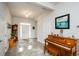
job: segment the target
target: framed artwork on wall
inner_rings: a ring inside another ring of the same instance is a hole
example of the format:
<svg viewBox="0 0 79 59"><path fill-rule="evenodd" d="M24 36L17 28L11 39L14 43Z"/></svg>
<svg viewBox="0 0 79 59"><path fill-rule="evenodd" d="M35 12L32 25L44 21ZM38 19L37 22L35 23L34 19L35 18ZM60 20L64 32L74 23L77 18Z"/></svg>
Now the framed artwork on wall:
<svg viewBox="0 0 79 59"><path fill-rule="evenodd" d="M9 29L11 29L11 24L7 23L8 30Z"/></svg>
<svg viewBox="0 0 79 59"><path fill-rule="evenodd" d="M65 14L67 15L63 15L55 18L55 29L69 29L70 27L70 14Z"/></svg>

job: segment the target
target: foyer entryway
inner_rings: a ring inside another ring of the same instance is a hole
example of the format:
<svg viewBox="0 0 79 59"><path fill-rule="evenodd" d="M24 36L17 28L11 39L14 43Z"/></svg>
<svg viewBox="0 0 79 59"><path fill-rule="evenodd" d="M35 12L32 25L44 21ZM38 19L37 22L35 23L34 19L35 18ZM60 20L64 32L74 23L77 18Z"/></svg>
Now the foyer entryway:
<svg viewBox="0 0 79 59"><path fill-rule="evenodd" d="M18 34L19 39L27 39L31 38L31 24L29 23L20 23L19 26L19 31L18 29L19 36Z"/></svg>

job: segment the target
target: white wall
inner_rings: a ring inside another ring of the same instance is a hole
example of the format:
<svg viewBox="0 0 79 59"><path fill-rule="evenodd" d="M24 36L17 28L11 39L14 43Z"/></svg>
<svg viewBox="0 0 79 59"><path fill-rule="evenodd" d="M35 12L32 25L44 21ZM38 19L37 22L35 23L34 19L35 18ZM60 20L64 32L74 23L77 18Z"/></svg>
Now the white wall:
<svg viewBox="0 0 79 59"><path fill-rule="evenodd" d="M50 34L50 32L52 31L52 28L53 26L51 27L52 24L52 20L50 19L50 16L47 15L47 14L45 14L39 17L38 19L38 22L37 22L37 37L39 42L40 41L40 42L44 42L44 40L48 36L48 34ZM48 17L45 16L48 16ZM49 17L49 18L48 18Z"/></svg>
<svg viewBox="0 0 79 59"><path fill-rule="evenodd" d="M12 17L12 24L18 24L19 25L21 23L30 23L32 27L31 28L31 38L37 38L36 34L37 28L37 22L34 20L29 19L25 18L27 19L23 18L17 17ZM32 29L33 26L35 26L35 30ZM18 33L19 35L19 32Z"/></svg>
<svg viewBox="0 0 79 59"><path fill-rule="evenodd" d="M72 2L70 3L61 3L55 6L55 10L52 12L51 13L51 14L39 17L38 20L38 40L42 42L44 42L44 40L47 36L47 35L52 33L50 32L56 33L54 34L59 34L60 33L58 29L55 29L55 17L67 14L70 14L70 29L65 29L63 35L63 36L67 37L71 37L73 34L75 37L75 38L79 39L79 28L77 28L77 25L79 25L79 10L78 6L79 8L79 3L75 3L74 1L74 3ZM39 31L39 29L40 29L40 30Z"/></svg>
<svg viewBox="0 0 79 59"><path fill-rule="evenodd" d="M5 3L0 3L0 40L2 40L2 42L0 42L0 55L4 55L7 50L9 46L8 40L10 37L11 29L8 29L7 27L7 23L11 24L11 16L7 6Z"/></svg>

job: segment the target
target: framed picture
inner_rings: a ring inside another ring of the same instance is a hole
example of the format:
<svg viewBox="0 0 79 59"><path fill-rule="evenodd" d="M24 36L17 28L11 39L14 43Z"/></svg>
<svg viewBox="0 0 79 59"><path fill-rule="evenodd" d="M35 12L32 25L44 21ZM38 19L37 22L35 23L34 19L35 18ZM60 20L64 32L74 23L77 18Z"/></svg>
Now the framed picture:
<svg viewBox="0 0 79 59"><path fill-rule="evenodd" d="M63 15L55 18L55 29L69 29L70 27L70 14L65 14L67 15Z"/></svg>
<svg viewBox="0 0 79 59"><path fill-rule="evenodd" d="M9 29L11 29L11 24L7 23L8 30Z"/></svg>

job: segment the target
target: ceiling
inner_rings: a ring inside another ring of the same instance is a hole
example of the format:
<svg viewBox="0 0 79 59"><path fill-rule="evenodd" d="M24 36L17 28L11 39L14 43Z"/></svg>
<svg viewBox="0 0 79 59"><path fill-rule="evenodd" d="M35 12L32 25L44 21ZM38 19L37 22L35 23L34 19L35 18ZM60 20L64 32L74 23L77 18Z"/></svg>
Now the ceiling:
<svg viewBox="0 0 79 59"><path fill-rule="evenodd" d="M41 15L42 15L46 13L50 13L48 12L54 11L50 8L46 7L42 5L37 4L34 2L9 2L8 5L9 8L12 16L21 17L26 18L35 19ZM49 3L52 4L57 4L55 3Z"/></svg>

